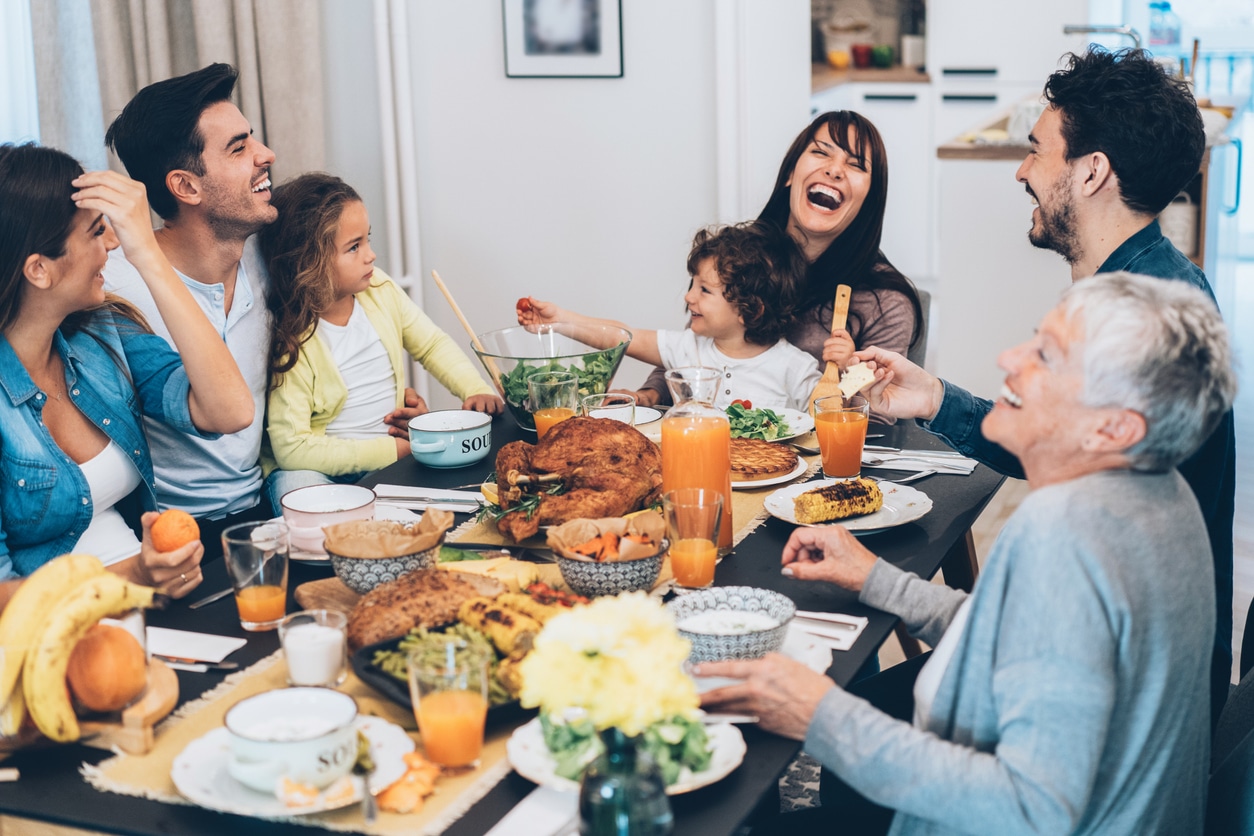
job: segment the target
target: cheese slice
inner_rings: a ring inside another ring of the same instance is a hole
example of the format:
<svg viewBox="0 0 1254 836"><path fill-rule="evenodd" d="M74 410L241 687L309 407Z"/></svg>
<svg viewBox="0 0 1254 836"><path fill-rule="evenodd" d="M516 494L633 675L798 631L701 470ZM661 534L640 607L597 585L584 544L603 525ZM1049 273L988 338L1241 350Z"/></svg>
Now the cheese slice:
<svg viewBox="0 0 1254 836"><path fill-rule="evenodd" d="M843 397L848 399L876 381L874 373L865 362L849 366L842 374L838 387Z"/></svg>
<svg viewBox="0 0 1254 836"><path fill-rule="evenodd" d="M509 592L518 593L534 582L541 581L555 588L564 588L559 567L555 564L537 564L506 557L473 561L471 560L437 564L443 570L481 576L496 579L506 586Z"/></svg>

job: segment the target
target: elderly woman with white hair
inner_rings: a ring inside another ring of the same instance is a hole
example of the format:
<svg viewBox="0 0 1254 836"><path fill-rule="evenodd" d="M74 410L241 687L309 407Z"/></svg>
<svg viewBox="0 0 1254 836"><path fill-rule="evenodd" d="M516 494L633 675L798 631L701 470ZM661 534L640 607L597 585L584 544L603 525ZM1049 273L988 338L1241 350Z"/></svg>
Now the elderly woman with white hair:
<svg viewBox="0 0 1254 836"><path fill-rule="evenodd" d="M1119 273L1074 283L1030 341L1001 355L1005 386L981 430L1021 460L1031 491L1002 529L971 595L922 580L881 560L841 527L794 530L782 556L784 574L858 591L860 601L899 616L913 634L936 648L914 684L914 723L898 721L787 658L705 664L698 673L744 680L704 695L706 707L758 714L764 728L805 742L805 749L867 799L896 811L892 834L977 833L1201 833L1209 759L1208 676L1215 609L1209 540L1197 502L1175 467L1203 441L1234 400L1235 380L1225 326L1211 300L1188 284Z"/></svg>

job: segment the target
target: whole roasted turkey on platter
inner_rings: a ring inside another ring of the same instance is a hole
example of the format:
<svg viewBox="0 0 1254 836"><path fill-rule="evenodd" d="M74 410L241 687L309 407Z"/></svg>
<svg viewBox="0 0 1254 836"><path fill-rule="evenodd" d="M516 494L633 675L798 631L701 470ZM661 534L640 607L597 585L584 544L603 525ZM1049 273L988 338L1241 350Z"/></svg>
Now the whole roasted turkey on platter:
<svg viewBox="0 0 1254 836"><path fill-rule="evenodd" d="M620 516L647 506L661 496L662 468L660 448L634 428L617 420L576 417L555 424L536 445L516 440L502 447L495 460L500 507L507 512L496 522L501 533L520 541L537 533L539 527L563 523L573 519Z"/></svg>

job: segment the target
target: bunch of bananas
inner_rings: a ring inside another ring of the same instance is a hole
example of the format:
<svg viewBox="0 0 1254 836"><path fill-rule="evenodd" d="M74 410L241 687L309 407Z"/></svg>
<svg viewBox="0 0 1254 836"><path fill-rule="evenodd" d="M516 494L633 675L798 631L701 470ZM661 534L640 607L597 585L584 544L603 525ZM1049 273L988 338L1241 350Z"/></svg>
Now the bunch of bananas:
<svg viewBox="0 0 1254 836"><path fill-rule="evenodd" d="M68 553L41 566L22 583L0 615L0 646L5 649L0 675L0 732L7 735L17 734L28 712L37 729L56 742L70 742L79 739L80 731L66 683L66 673L70 656L77 642L98 620L134 609L153 607L158 590L129 582L106 570L96 556Z"/></svg>

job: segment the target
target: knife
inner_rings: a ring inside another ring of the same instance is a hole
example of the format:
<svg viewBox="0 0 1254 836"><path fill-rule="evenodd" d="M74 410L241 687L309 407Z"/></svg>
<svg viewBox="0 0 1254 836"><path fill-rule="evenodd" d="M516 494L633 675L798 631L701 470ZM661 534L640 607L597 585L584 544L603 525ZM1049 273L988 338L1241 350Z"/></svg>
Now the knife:
<svg viewBox="0 0 1254 836"><path fill-rule="evenodd" d="M162 660L175 669L202 673L211 670L233 671L239 669L239 664L235 662L215 662L163 655L164 654L151 654L156 658Z"/></svg>
<svg viewBox="0 0 1254 836"><path fill-rule="evenodd" d="M233 593L233 586L212 594L188 605L189 610L195 610L224 598Z"/></svg>

